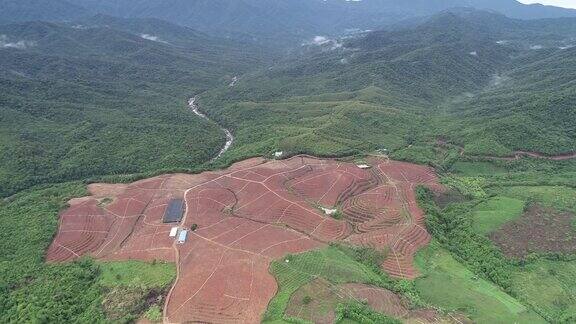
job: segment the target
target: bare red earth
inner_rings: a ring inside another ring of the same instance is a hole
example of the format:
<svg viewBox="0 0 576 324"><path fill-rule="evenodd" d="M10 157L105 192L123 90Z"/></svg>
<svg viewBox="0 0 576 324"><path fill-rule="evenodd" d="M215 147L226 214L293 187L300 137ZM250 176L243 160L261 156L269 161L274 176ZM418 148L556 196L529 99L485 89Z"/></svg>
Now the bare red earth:
<svg viewBox="0 0 576 324"><path fill-rule="evenodd" d="M66 261L87 254L99 259L114 260L138 259L143 260L159 259L178 263L178 277L169 294L165 308L165 322L178 322L257 323L277 289L274 278L268 271L270 262L288 253L299 253L320 247L330 242L343 241L358 245L389 249L391 255L381 266L394 277L413 278L417 275L412 263L415 252L431 239L424 226L423 214L416 204L414 189L419 183L441 191L435 173L427 167L375 158L370 161L371 169L363 170L349 163L298 156L287 160L275 161L252 159L235 164L227 170L191 175L178 174L161 176L125 185L90 185L93 196L70 201L71 206L61 214L59 231L47 253L47 261ZM179 245L167 236L173 225L161 223L168 201L173 198L185 199L186 211L181 226L186 228L198 224L198 230L190 233L186 243ZM342 220L336 220L318 208L339 208L344 216ZM110 204L104 204L104 197L114 198Z"/></svg>

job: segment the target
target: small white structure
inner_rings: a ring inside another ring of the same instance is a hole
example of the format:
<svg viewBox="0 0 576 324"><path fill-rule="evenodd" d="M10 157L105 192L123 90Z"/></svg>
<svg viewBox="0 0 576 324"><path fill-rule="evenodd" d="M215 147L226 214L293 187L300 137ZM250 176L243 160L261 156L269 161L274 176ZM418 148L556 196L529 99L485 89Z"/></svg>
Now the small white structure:
<svg viewBox="0 0 576 324"><path fill-rule="evenodd" d="M360 164L356 166L361 169L368 169L372 167L369 165L364 164Z"/></svg>
<svg viewBox="0 0 576 324"><path fill-rule="evenodd" d="M181 232L180 230L180 233L178 237L178 243L181 244L185 243L187 238L187 232L186 230L182 230Z"/></svg>
<svg viewBox="0 0 576 324"><path fill-rule="evenodd" d="M337 210L338 209L330 209L322 207L320 207L324 212L327 215L332 215L336 214Z"/></svg>
<svg viewBox="0 0 576 324"><path fill-rule="evenodd" d="M277 151L279 152L275 152L274 155L275 158L281 158L283 156L283 152L281 151Z"/></svg>
<svg viewBox="0 0 576 324"><path fill-rule="evenodd" d="M170 231L169 237L176 237L176 236L178 232L178 227L172 227Z"/></svg>

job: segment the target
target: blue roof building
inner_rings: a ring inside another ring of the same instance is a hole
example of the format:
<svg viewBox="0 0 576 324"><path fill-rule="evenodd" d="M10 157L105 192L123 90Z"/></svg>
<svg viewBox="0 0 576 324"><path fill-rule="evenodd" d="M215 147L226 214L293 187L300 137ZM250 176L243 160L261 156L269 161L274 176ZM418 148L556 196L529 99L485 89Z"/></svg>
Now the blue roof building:
<svg viewBox="0 0 576 324"><path fill-rule="evenodd" d="M178 242L179 244L183 244L186 241L187 237L187 231L185 230L181 230L183 231L180 231L178 238Z"/></svg>

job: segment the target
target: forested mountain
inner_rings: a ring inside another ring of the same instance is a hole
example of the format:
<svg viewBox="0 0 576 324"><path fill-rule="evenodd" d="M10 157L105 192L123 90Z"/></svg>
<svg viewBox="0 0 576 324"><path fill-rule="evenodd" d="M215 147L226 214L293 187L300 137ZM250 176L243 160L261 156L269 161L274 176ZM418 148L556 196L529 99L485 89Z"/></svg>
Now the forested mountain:
<svg viewBox="0 0 576 324"><path fill-rule="evenodd" d="M452 7L466 7L496 11L511 17L526 19L568 17L576 16L575 10L539 5L525 5L513 0L460 0L436 1L410 0L406 1L392 0L369 0L357 1L335 0L186 0L80 0L72 2L61 0L48 0L44 1L28 0L23 1L1 0L0 5L3 12L0 16L0 23L30 20L51 20L55 21L70 20L91 14L102 13L119 17L138 18L157 18L189 27L215 35L235 37L256 41L262 43L280 45L293 45L316 35L331 35L340 34L348 30L378 29L407 19L432 15Z"/></svg>
<svg viewBox="0 0 576 324"><path fill-rule="evenodd" d="M71 27L52 23L34 22L0 26L3 44L12 44L0 49L0 82L2 90L0 97L0 144L3 152L0 165L0 195L6 195L34 184L118 173L127 173L178 167L182 168L196 166L208 160L224 140L216 127L194 117L186 108L186 101L188 97L220 84L227 84L233 75L244 72L259 62L260 56L248 46L224 40L212 39L195 31L161 22L144 20L119 20L114 24L128 31L122 31L111 26L115 20L107 19L109 27L87 27L88 23ZM90 19L90 25L103 18Z"/></svg>
<svg viewBox="0 0 576 324"><path fill-rule="evenodd" d="M253 156L281 158L304 153L351 162L350 171L379 159L396 174L372 167L359 182L337 161L340 173L323 196L340 186L348 186L322 217L338 219L355 232L339 246L330 245L331 257L320 250L276 260L267 271L251 272L276 276L279 289L262 320L300 321L288 312L291 307L299 314L323 312L359 322L397 322L390 314L381 314L361 303L354 307L322 297L361 281L376 285L401 313L415 314L421 306L455 321L485 323L576 323L576 159L576 11L503 0L0 0L0 322L68 323L103 322L162 321L168 301L164 297L179 270L146 254L151 263L102 262L88 258L66 263L45 263L46 250L58 229L58 214L70 198L86 196L86 182L127 182L169 172L195 172L224 167ZM426 216L417 233L407 241L432 237L427 247L415 254L415 280L395 280L380 267L394 249L349 245L366 224L376 230L373 238L391 243L387 228L414 224L410 217L417 200ZM96 235L109 235L89 226L105 225L110 203L126 203L124 217L149 230L146 218L126 215L136 199L104 194L88 208L89 225L67 230L84 239L78 246L85 248ZM269 204L269 198L253 189L270 181L251 166L251 171L230 174L230 181L255 179L239 190ZM183 195L222 212L228 222L243 205L220 202L187 190ZM154 226L152 235L130 232L131 239L149 244L160 238L164 251L168 233ZM188 218L189 241L201 239L206 226ZM231 312L248 303L260 303L271 296L229 297L240 303L229 307ZM284 187L312 210L321 206L300 198L299 183ZM231 273L226 249L216 270ZM383 205L372 204L376 196L364 199L366 187L384 198ZM229 254L231 261L251 267L240 254ZM322 187L333 177L320 165ZM433 192L419 185L426 183L447 189ZM97 207L107 211L99 220L90 210ZM249 235L259 241L256 229L230 244L235 245ZM186 104L193 95L202 114ZM207 176L208 182L226 186L220 179ZM400 160L430 166L435 170L395 161ZM324 219L311 233L324 232ZM119 245L129 251L133 241L123 241ZM176 175L174 183L195 177ZM392 203L394 195L410 198ZM273 244L253 245L275 247L294 240ZM198 312L213 315L212 306ZM304 213L297 223L309 224ZM279 218L262 229L280 224ZM288 215L294 203L280 213ZM518 247L519 253L505 254Z"/></svg>
<svg viewBox="0 0 576 324"><path fill-rule="evenodd" d="M549 154L573 151L575 140L572 120L573 108L568 104L572 90L570 81L574 65L570 58L573 51L569 48L576 35L576 19L560 19L527 21L512 19L499 14L467 9L455 9L436 15L419 24L387 31L375 31L364 36L342 39L331 39L315 46L322 48L320 53L293 59L242 79L234 88L211 91L203 100L211 115L232 128L238 127L250 137L250 147L260 154L276 149L303 151L318 154L341 154L379 148L398 149L411 145L429 145L436 138L446 138L472 154L510 155L514 150L531 150ZM267 119L281 130L266 129L254 121L254 115ZM258 148L254 141L254 133L259 133L266 145ZM295 119L300 123L298 128L293 128ZM536 134L527 140L526 134ZM536 103L533 99L542 95Z"/></svg>
<svg viewBox="0 0 576 324"><path fill-rule="evenodd" d="M453 138L464 144L468 144L466 148L470 153L483 154L505 155L517 150L540 152L546 154L559 154L576 151L576 110L574 106L576 97L576 48L545 50L539 55L515 63L513 68L498 76L498 83L475 96L457 104L452 109L455 119L464 122L453 129Z"/></svg>

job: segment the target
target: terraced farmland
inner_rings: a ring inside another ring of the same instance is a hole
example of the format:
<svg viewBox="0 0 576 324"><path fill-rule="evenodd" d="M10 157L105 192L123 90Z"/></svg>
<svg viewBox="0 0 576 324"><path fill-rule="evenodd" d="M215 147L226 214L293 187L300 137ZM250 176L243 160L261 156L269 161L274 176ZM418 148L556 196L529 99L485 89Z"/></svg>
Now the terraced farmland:
<svg viewBox="0 0 576 324"><path fill-rule="evenodd" d="M273 271L287 271L289 275L278 275L278 284L269 272L270 263L289 254L300 253L324 247L334 241L390 252L380 266L392 277L409 279L418 276L412 262L417 250L428 243L430 236L425 230L423 213L417 206L414 187L424 185L436 190L443 190L431 168L380 158L369 158L370 169L361 168L354 164L305 156L297 156L286 160L269 161L257 158L240 162L225 170L194 175L168 174L126 185L89 185L92 196L73 200L70 207L61 214L59 230L47 253L48 261L55 262L72 260L86 254L102 260L160 260L177 263L178 275L166 299L163 320L173 322L194 321L228 323L259 321L272 298L267 317L274 318L282 314L291 292L310 281L315 275L322 274L339 284L380 280L364 269L323 253L337 253L316 251L298 258L301 270L275 263ZM162 217L170 199L184 199L186 207L181 224L165 224ZM173 226L189 230L187 242L177 242L168 235ZM337 219L322 211L319 206L342 211L343 219ZM275 297L278 285L281 292Z"/></svg>

